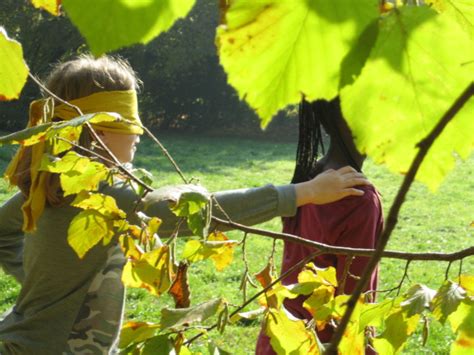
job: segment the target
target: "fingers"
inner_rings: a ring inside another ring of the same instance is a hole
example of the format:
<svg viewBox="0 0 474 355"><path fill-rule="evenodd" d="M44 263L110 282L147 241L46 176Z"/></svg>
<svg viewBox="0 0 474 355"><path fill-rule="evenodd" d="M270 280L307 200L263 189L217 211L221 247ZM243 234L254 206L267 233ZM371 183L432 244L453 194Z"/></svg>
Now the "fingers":
<svg viewBox="0 0 474 355"><path fill-rule="evenodd" d="M351 173L358 173L355 169L350 166L345 166L337 170L337 172L342 174Z"/></svg>
<svg viewBox="0 0 474 355"><path fill-rule="evenodd" d="M364 195L364 191L363 190L359 190L354 188L347 188L343 190L345 197L350 196L360 196Z"/></svg>

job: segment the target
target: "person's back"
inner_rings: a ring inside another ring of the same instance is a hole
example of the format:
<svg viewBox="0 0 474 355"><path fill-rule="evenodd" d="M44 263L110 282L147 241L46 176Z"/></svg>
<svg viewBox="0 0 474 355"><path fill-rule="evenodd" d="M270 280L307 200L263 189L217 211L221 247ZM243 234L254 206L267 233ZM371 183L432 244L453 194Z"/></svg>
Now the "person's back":
<svg viewBox="0 0 474 355"><path fill-rule="evenodd" d="M323 205L307 204L298 208L297 215L283 219L283 232L328 245L354 248L375 249L378 237L383 229L383 212L379 194L373 186L358 187L366 193L360 198L347 197L341 200ZM330 169L336 169L347 164L360 171L365 157L357 151L350 131L342 116L338 99L331 101L317 101L313 103L303 102L300 108L300 138L297 156L297 162L292 182L304 181ZM336 294L344 293L349 295L354 289L358 279L362 274L369 259L365 257L356 257L349 261L346 256L329 254L323 254L310 261L320 268L335 267L339 288L343 283L344 289L336 289ZM315 249L301 244L285 242L284 247L281 274L285 272L302 260L314 253ZM314 317L303 305L307 297L300 296L294 299L285 299L284 304L285 309L298 319L309 321ZM275 353L271 347L269 338L261 331L255 351L259 355L271 355ZM324 156L318 159L318 150L323 140L320 124L330 136L330 145ZM329 326L316 333L322 344L331 341L332 330ZM292 272L281 281L283 285L297 284L300 269ZM372 291L377 289L378 270L371 275L371 279L365 290ZM372 349L367 348L369 354Z"/></svg>

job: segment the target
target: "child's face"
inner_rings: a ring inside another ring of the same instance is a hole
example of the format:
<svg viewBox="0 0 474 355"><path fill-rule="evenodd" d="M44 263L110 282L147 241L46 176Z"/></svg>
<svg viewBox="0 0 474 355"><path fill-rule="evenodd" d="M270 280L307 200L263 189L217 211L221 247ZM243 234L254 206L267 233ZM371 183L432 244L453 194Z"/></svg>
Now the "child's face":
<svg viewBox="0 0 474 355"><path fill-rule="evenodd" d="M129 134L121 134L102 131L100 134L101 139L117 158L121 163L129 163L133 160L135 153L137 149L137 145L140 141L139 135Z"/></svg>

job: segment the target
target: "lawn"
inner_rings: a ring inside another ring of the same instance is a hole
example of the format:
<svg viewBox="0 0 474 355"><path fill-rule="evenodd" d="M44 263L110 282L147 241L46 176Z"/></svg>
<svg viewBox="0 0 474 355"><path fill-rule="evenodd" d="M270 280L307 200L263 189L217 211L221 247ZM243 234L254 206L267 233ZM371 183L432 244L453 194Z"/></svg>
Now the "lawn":
<svg viewBox="0 0 474 355"><path fill-rule="evenodd" d="M227 189L259 186L267 183L284 184L290 180L294 166L295 144L254 140L213 138L187 135L167 135L160 138L188 177L193 177L212 191ZM402 210L397 227L389 244L389 249L411 251L431 251L450 252L473 245L474 229L470 226L474 213L474 156L465 163L458 162L456 169L450 174L437 193L433 194L421 184L415 183ZM243 267L241 250L236 250L234 263L222 272L216 272L211 262L206 261L193 264L190 269L190 281L193 292L192 297L193 304L216 297L224 297L232 304L238 304L243 299L238 290ZM208 334L226 350L236 354L251 354L259 331L259 321L254 321L227 327L223 336L216 332ZM145 168L153 173L156 186L181 182L174 169L151 142L144 138L135 161L137 166ZM127 296L126 319L159 321L159 311L165 304L172 305L171 299L167 296L155 298L140 290L129 290ZM404 354L440 354L449 352L449 344L453 337L450 330L433 322L426 346L421 346L421 326L405 348ZM404 288L416 283L422 283L436 289L444 281L447 264L439 262L421 263L413 262L410 266ZM364 172L378 188L383 198L386 213L401 181L401 177L390 173L386 169L367 161ZM248 257L252 272L257 272L264 266L271 251L272 241L260 236L249 236ZM388 289L397 285L406 263L385 259L381 265L380 289ZM10 277L0 274L0 313L12 305L19 290L18 286ZM2 172L13 150L3 146L0 150L0 168ZM463 261L463 272L474 275L474 257ZM259 226L263 228L279 231L281 227L280 221L276 219ZM4 181L0 181L0 202L4 200L14 192L8 191ZM455 262L450 269L450 274L453 278L458 274L459 263ZM243 236L242 232L228 232L230 238L240 240ZM277 243L277 261L281 254L281 244ZM197 349L203 349L205 343L197 343Z"/></svg>

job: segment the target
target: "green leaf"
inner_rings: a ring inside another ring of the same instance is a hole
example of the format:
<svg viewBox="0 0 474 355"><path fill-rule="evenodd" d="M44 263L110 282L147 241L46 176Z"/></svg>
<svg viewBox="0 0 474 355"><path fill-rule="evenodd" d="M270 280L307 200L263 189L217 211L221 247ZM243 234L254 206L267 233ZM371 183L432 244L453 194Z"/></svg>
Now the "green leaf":
<svg viewBox="0 0 474 355"><path fill-rule="evenodd" d="M121 330L120 337L119 347L123 349L134 343L139 343L144 341L154 336L160 325L152 323L146 322L128 322L124 324Z"/></svg>
<svg viewBox="0 0 474 355"><path fill-rule="evenodd" d="M31 0L32 4L37 8L41 8L47 11L53 15L58 16L59 14L59 9L61 2L61 0Z"/></svg>
<svg viewBox="0 0 474 355"><path fill-rule="evenodd" d="M103 0L99 1L93 0L63 0L63 7L71 20L78 28L81 33L86 39L93 53L98 55L126 46L137 43L147 43L164 31L168 30L178 18L185 17L194 5L195 0Z"/></svg>
<svg viewBox="0 0 474 355"><path fill-rule="evenodd" d="M198 191L187 191L180 194L179 198L171 209L174 214L180 217L186 217L187 219L188 226L195 235L203 237L207 236L211 218L211 202L209 194L204 194Z"/></svg>
<svg viewBox="0 0 474 355"><path fill-rule="evenodd" d="M416 284L409 289L405 295L405 299L400 303L401 308L406 312L407 318L409 318L417 314L421 314L429 305L431 301L436 293L435 291L425 286L420 284Z"/></svg>
<svg viewBox="0 0 474 355"><path fill-rule="evenodd" d="M380 327L387 315L391 313L394 309L399 307L401 301L401 297L398 297L394 299L387 299L379 303L365 304L361 310L360 319L360 329L364 329L368 326Z"/></svg>
<svg viewBox="0 0 474 355"><path fill-rule="evenodd" d="M27 80L29 70L23 58L23 51L20 43L14 40L9 38L4 28L0 26L0 101L10 100L18 98Z"/></svg>
<svg viewBox="0 0 474 355"><path fill-rule="evenodd" d="M445 12L455 17L458 22L466 32L467 32L473 40L474 36L474 3L470 0L425 0L425 3L430 4L435 8L438 12L443 13Z"/></svg>
<svg viewBox="0 0 474 355"><path fill-rule="evenodd" d="M356 139L357 146L360 151L367 154L378 163L384 163L393 171L406 173L417 151L416 145L428 134L456 99L472 80L473 76L472 51L474 44L451 16L445 14L439 15L434 10L427 7L406 6L392 11L381 20L379 34L375 45L360 75L353 85L345 87L341 93L341 102L343 113ZM474 121L471 116L474 109L474 100L470 100L449 124L431 148L417 175L417 179L425 183L432 189L436 189L446 174L454 165L454 151L464 160L468 157L474 145Z"/></svg>
<svg viewBox="0 0 474 355"><path fill-rule="evenodd" d="M211 317L220 311L224 304L223 299L214 299L193 307L176 309L164 308L161 311L161 329L176 328L186 324L191 324L197 322L201 322Z"/></svg>
<svg viewBox="0 0 474 355"><path fill-rule="evenodd" d="M176 354L172 340L168 335L161 335L148 339L145 343L142 352L140 352L140 355L165 355Z"/></svg>
<svg viewBox="0 0 474 355"><path fill-rule="evenodd" d="M342 62L368 24L378 17L377 0L312 0L263 0L257 1L237 0L231 2L225 13L225 24L218 29L217 42L221 63L228 75L228 81L259 115L265 128L275 113L289 104L299 103L303 94L309 101L319 98L330 99L337 95L340 79L340 68Z"/></svg>
<svg viewBox="0 0 474 355"><path fill-rule="evenodd" d="M380 354L388 355L395 354L401 351L409 335L410 335L415 331L421 315L417 314L411 317L406 317L406 312L401 309L399 309L387 317L385 321L385 331L372 341L376 351Z"/></svg>
<svg viewBox="0 0 474 355"><path fill-rule="evenodd" d="M432 301L432 312L434 317L443 324L444 324L448 316L457 309L460 303L466 296L466 291L458 284L454 283L450 281L446 281L441 287Z"/></svg>
<svg viewBox="0 0 474 355"><path fill-rule="evenodd" d="M113 237L114 233L113 228L113 222L95 210L85 210L76 215L69 226L68 231L68 237L67 239L69 244L80 258L82 259L89 250L103 239L105 238L109 239Z"/></svg>
<svg viewBox="0 0 474 355"><path fill-rule="evenodd" d="M290 319L283 309L278 310L270 309L265 319L264 327L266 335L270 337L270 343L273 349L278 355L283 354L319 354L319 346L314 331L307 329L304 321Z"/></svg>

